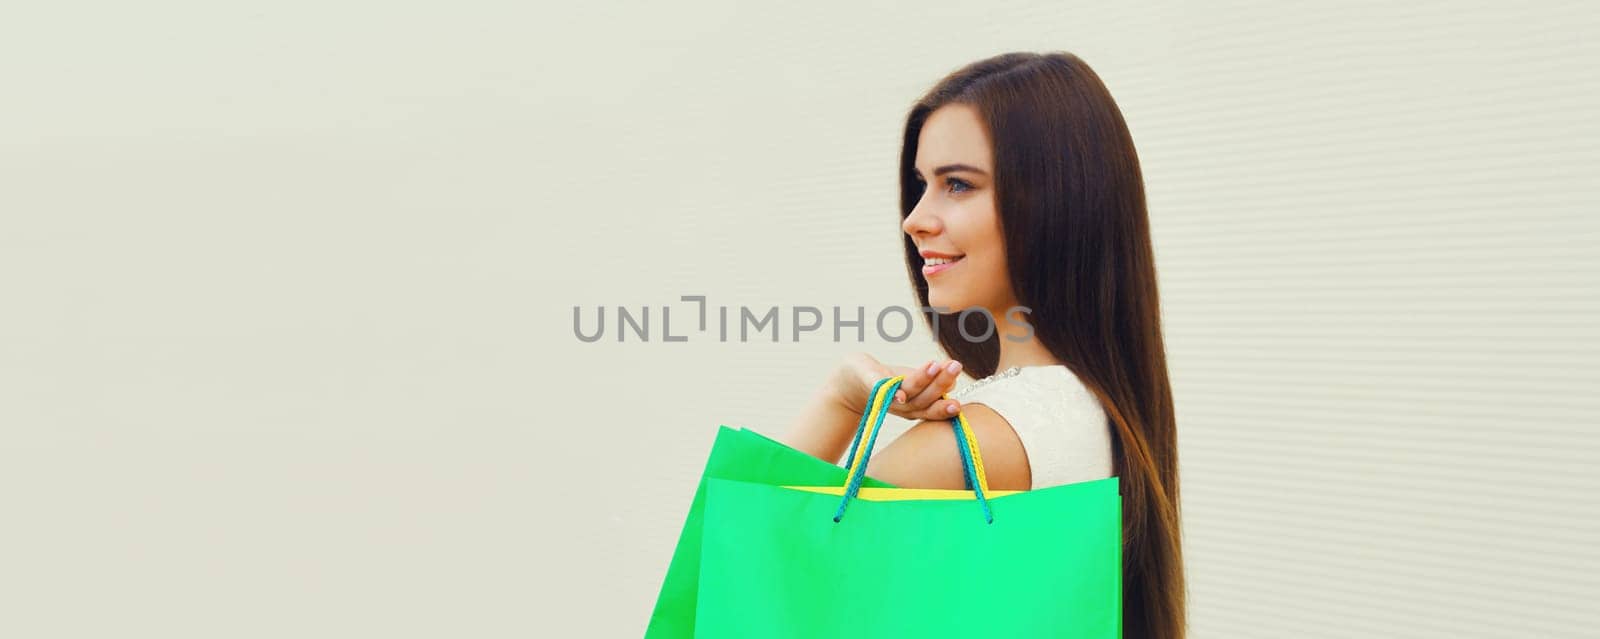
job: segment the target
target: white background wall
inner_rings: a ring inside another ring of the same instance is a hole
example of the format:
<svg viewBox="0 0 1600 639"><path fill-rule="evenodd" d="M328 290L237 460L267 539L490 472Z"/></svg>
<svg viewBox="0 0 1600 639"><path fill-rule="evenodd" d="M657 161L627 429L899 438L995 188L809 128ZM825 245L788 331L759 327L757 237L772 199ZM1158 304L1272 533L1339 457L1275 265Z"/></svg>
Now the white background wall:
<svg viewBox="0 0 1600 639"><path fill-rule="evenodd" d="M713 331L680 343L581 343L572 333L572 306L675 306L674 334L690 332L688 294L731 306L912 306L898 248L894 172L903 113L924 89L961 64L1007 50L1068 50L1086 59L1108 83L1134 133L1147 179L1179 425L1193 637L1574 637L1592 634L1600 586L1596 295L1599 15L1591 2L1348 2L1307 6L1263 2L687 3L359 3L343 0L234 6L173 2L30 3L0 9L0 593L0 635L23 637L387 637L638 636L642 631L718 423L778 432L832 363L852 348L905 364L937 354L925 331L908 341L719 343Z"/></svg>

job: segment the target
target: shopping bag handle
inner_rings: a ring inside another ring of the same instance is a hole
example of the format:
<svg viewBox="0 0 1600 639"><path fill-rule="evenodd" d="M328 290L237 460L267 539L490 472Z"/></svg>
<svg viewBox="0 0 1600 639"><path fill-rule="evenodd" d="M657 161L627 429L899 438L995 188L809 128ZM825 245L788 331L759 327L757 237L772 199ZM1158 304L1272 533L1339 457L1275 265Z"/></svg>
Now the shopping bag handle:
<svg viewBox="0 0 1600 639"><path fill-rule="evenodd" d="M858 493L881 426L889 410L889 398L895 394L905 379L904 375L882 379L875 383L870 394L871 400L859 423L846 465L849 469L843 497L833 520L839 523L848 504ZM977 441L963 413L959 413L950 421L957 443L957 448L962 460L966 487L972 490L983 511L987 523L993 523L993 516L986 497L989 488Z"/></svg>
<svg viewBox="0 0 1600 639"><path fill-rule="evenodd" d="M950 420L959 444L965 443L965 449L961 450L964 464L965 489L972 490L974 474L986 493L989 490L985 470L976 439L972 434L963 412L958 412L957 416ZM895 389L888 389L882 393L885 402L883 406L870 405L863 413L850 447L850 454L845 464L853 472L855 468L854 462L859 451L859 445L869 418L875 416L877 424L881 424L888 409L886 398L895 393ZM897 389L904 376L881 379L876 382L868 396L876 399L884 385L894 382Z"/></svg>

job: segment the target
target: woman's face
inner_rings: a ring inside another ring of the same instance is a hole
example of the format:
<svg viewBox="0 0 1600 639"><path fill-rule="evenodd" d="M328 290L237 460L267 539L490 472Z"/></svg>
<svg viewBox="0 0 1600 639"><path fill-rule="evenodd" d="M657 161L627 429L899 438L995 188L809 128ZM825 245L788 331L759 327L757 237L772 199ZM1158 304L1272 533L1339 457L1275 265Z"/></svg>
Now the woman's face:
<svg viewBox="0 0 1600 639"><path fill-rule="evenodd" d="M995 199L991 149L987 131L976 110L965 104L949 104L932 111L920 131L914 170L923 185L921 198L903 222L902 229L911 236L923 259L922 275L928 283L929 305L948 313L974 307L987 308L998 321L1004 321L1004 311L1016 304L1007 275L1005 248Z"/></svg>

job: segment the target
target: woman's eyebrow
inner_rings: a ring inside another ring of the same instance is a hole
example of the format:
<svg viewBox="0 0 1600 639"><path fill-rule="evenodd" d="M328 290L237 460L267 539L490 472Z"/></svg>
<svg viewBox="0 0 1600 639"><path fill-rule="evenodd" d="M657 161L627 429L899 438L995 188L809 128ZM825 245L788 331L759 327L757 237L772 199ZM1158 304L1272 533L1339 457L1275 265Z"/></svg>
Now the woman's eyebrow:
<svg viewBox="0 0 1600 639"><path fill-rule="evenodd" d="M982 175L989 175L984 170L968 165L958 163L945 165L936 168L933 172L936 177L950 172L963 171L975 173ZM913 167L914 172L921 176L921 172Z"/></svg>

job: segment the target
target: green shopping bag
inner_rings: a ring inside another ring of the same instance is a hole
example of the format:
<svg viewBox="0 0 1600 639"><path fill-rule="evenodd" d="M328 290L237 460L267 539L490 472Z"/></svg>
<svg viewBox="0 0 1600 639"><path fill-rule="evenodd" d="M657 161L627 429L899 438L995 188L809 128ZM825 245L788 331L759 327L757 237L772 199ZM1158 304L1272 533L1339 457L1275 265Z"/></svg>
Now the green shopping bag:
<svg viewBox="0 0 1600 639"><path fill-rule="evenodd" d="M967 636L1121 638L1121 502L1117 477L1027 491L989 491L976 441L962 414L951 421L969 490L933 490L866 486L865 469L888 403L903 378L895 376L875 386L871 426L858 434L845 479L780 485L734 477L709 477L705 480L694 630L694 637L942 637Z"/></svg>
<svg viewBox="0 0 1600 639"><path fill-rule="evenodd" d="M720 426L710 455L671 560L646 631L646 639L666 639L696 636L695 621L699 577L706 482L712 479L729 479L747 482L779 484L831 484L844 482L848 471L835 464L824 461L753 431ZM864 484L876 487L886 487L891 485L866 477Z"/></svg>

